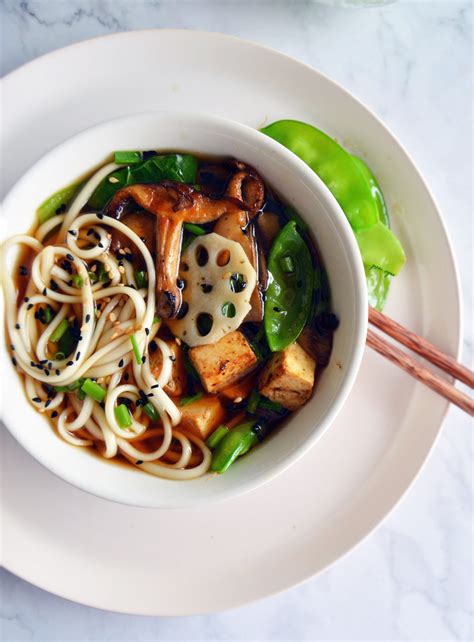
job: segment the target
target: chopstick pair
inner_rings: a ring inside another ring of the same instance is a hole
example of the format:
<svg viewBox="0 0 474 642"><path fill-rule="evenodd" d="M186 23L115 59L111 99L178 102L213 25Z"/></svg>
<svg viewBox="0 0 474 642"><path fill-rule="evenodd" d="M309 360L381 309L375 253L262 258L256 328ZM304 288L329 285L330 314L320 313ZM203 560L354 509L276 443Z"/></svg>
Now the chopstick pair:
<svg viewBox="0 0 474 642"><path fill-rule="evenodd" d="M404 351L386 340L378 333L369 328L367 336L367 345L415 378L472 416L474 416L474 400L445 380L440 377ZM412 332L380 312L369 306L369 323L399 342L448 374L474 389L474 373L451 357L441 351L428 341Z"/></svg>

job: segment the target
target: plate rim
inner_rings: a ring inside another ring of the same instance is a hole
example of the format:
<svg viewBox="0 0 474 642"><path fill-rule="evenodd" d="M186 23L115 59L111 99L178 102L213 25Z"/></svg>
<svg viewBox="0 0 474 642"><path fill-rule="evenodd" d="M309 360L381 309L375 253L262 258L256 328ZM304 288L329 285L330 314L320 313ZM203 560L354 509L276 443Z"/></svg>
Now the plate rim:
<svg viewBox="0 0 474 642"><path fill-rule="evenodd" d="M132 38L144 33L154 33L158 35L163 33L207 36L235 42L241 45L265 51L307 69L338 89L365 110L389 136L403 153L415 171L416 175L426 192L437 215L453 271L456 309L458 316L457 323L454 329L457 336L455 358L460 359L464 332L463 309L463 298L460 283L459 270L452 242L440 207L421 171L403 143L394 135L389 127L361 100L352 92L317 68L282 51L256 41L215 31L163 28L165 29L141 29L112 33L82 40L46 53L23 64L7 73L1 80L5 83L46 59L62 55L64 51L82 47L96 41L124 37ZM419 467L412 475L404 490L388 509L384 509L382 517L359 539L350 546L341 554L314 572L310 572L298 581L288 582L283 586L258 597L240 600L235 604L216 611L212 608L189 611L180 615L192 615L230 611L278 595L291 588L299 586L318 576L343 559L378 529L399 505L411 489L426 465L439 439L447 413L451 406L446 401L440 415L440 419L436 434ZM93 602L70 596L71 591L64 591L60 593L45 586L43 582L30 578L28 574L14 569L12 564L3 559L2 564L6 570L33 585L52 594L72 602L82 604L102 611L140 615L168 615L164 612L144 610L110 609Z"/></svg>

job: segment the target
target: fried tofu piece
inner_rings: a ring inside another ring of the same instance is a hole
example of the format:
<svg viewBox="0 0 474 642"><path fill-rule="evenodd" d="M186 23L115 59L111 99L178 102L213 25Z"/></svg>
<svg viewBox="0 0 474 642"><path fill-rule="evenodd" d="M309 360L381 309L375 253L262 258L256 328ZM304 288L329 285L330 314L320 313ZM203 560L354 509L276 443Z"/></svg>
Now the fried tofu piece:
<svg viewBox="0 0 474 642"><path fill-rule="evenodd" d="M281 352L275 353L264 369L260 377L259 384L260 393L272 401L280 404L290 411L298 409L308 401L311 395L314 384L316 361L297 343L293 343Z"/></svg>
<svg viewBox="0 0 474 642"><path fill-rule="evenodd" d="M201 379L202 384L207 392L215 393L241 380L257 366L257 359L247 340L241 332L235 331L226 335L216 343L193 347L189 351L190 358Z"/></svg>
<svg viewBox="0 0 474 642"><path fill-rule="evenodd" d="M238 403L249 396L253 388L256 388L256 374L252 374L240 381L225 388L219 393L220 398L225 402L230 403L234 402Z"/></svg>
<svg viewBox="0 0 474 642"><path fill-rule="evenodd" d="M216 395L204 395L203 397L180 408L182 414L181 421L178 428L180 427L188 430L197 436L204 440L224 421L226 415L225 408Z"/></svg>
<svg viewBox="0 0 474 642"><path fill-rule="evenodd" d="M187 376L184 364L184 356L181 347L177 345L174 340L164 340L171 352L174 359L172 366L171 376L168 384L164 387L164 391L171 396L181 396L187 392ZM152 352L150 350L150 368L153 375L158 378L162 368L162 354L159 348Z"/></svg>

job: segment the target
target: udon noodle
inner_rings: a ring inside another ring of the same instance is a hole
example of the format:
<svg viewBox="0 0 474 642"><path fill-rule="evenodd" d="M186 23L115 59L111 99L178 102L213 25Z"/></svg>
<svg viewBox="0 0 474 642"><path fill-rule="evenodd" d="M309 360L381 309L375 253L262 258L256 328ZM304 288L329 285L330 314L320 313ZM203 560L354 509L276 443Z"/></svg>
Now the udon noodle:
<svg viewBox="0 0 474 642"><path fill-rule="evenodd" d="M164 390L171 376L172 355L166 343L157 336L161 323L155 316L156 275L154 262L148 248L138 235L118 220L107 217L106 226L101 212L80 213L99 183L117 168L117 164L109 163L98 171L87 181L66 212L55 216L38 227L32 235L18 235L8 240L2 248L1 269L4 289L7 326L13 363L23 377L28 400L37 411L50 413L60 436L70 444L82 447L95 445L102 456L110 460L119 453L129 461L149 473L163 478L181 480L199 477L208 471L212 454L202 439L178 427L181 417L180 410ZM110 227L118 231L134 245L148 271L148 287L138 289L132 263L115 257L109 250L112 237ZM64 358L51 358L47 351L50 338L64 319L77 322L81 330L74 353ZM11 248L27 247L34 255L23 299L18 307L15 282L7 265L7 256ZM104 407L88 395L81 400L74 391L59 391L81 378L90 378L106 389ZM133 408L131 425L125 429L118 425L114 410L120 399L131 400ZM161 352L163 365L158 377L150 369L149 348L152 340ZM139 399L152 404L161 419L160 429L152 428ZM51 322L44 326L37 322L37 311L42 306L51 306L55 313ZM92 282L90 274L101 263L110 280ZM149 452L137 447L147 436L148 431L159 443ZM135 359L130 340L133 333L141 358L141 364Z"/></svg>

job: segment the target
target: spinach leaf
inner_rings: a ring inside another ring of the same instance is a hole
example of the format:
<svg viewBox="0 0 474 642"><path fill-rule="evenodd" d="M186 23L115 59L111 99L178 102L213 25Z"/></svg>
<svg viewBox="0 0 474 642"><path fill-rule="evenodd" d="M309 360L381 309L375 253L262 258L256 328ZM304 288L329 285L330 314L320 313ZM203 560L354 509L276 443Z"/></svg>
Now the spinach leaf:
<svg viewBox="0 0 474 642"><path fill-rule="evenodd" d="M129 166L117 170L104 179L96 189L89 200L88 204L93 210L102 210L120 188L139 183L158 183L164 180L172 180L178 182L192 184L196 182L196 178L198 163L197 159L192 155L169 154L165 155L156 155L137 165Z"/></svg>

